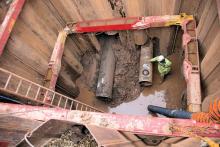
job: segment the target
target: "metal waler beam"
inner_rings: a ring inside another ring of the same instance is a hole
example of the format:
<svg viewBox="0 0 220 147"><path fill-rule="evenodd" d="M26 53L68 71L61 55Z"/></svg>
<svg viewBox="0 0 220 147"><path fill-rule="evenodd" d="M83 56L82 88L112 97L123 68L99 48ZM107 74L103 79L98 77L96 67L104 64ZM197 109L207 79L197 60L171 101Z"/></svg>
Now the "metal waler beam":
<svg viewBox="0 0 220 147"><path fill-rule="evenodd" d="M220 137L220 125L213 123L212 124L195 122L195 120L185 119L162 118L154 117L141 116L116 114L106 113L90 112L84 111L72 111L63 109L34 106L13 104L0 103L0 115L2 116L6 115L10 115L23 118L30 119L45 121L51 119L55 119L68 121L72 122L79 123L86 125L92 125L108 129L116 130L120 131L131 132L135 134L151 135L162 136L171 136L192 137L192 135L198 135L202 137Z"/></svg>
<svg viewBox="0 0 220 147"><path fill-rule="evenodd" d="M188 110L192 112L197 112L201 111L201 98L200 77L199 56L198 49L198 45L196 34L196 28L195 21L192 15L188 15L184 14L178 15L169 15L159 16L137 17L120 18L108 19L98 20L84 21L73 23L68 24L65 29L68 33L66 34L79 33L102 32L110 31L125 30L138 30L150 28L154 27L168 27L174 25L181 26L184 32L182 40L183 40L183 46L185 53L185 58L183 63L184 71L184 76L186 80L187 84L187 88ZM47 78L48 82L52 83L51 87L55 87L56 82L57 78ZM59 72L60 71L52 73L50 77L54 77L58 76ZM62 48L63 46L61 45L57 48ZM55 76L52 74L56 74Z"/></svg>

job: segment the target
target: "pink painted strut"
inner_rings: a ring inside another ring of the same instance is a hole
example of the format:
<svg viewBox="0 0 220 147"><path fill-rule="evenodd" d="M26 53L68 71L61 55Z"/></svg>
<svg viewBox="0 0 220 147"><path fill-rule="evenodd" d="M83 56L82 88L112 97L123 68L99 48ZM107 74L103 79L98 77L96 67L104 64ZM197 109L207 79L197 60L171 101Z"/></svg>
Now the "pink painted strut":
<svg viewBox="0 0 220 147"><path fill-rule="evenodd" d="M65 120L83 124L87 125L91 125L122 131L131 132L136 134L140 134L162 136L176 136L189 137L193 137L192 134L193 134L205 137L220 137L220 124L215 124L199 123L193 120L182 119L162 118L143 116L127 115L123 115L107 113L101 113L81 111L71 111L63 109L52 108L42 107L23 105L0 103L0 115L11 115L23 118L30 119L46 121L46 120L53 119Z"/></svg>
<svg viewBox="0 0 220 147"><path fill-rule="evenodd" d="M15 23L17 18L20 13L25 2L25 0L14 0L12 4L11 4L9 9L7 13L3 22L0 27L0 56L2 55L4 48L7 42L13 27Z"/></svg>
<svg viewBox="0 0 220 147"><path fill-rule="evenodd" d="M63 30L64 31L59 32L59 34L53 51L51 57L48 67L48 70L46 75L45 78L44 86L52 90L55 90L56 83L58 78L61 67L61 62L64 50L64 46L67 35L67 32ZM51 99L50 97L47 97L47 101L48 103L52 100Z"/></svg>

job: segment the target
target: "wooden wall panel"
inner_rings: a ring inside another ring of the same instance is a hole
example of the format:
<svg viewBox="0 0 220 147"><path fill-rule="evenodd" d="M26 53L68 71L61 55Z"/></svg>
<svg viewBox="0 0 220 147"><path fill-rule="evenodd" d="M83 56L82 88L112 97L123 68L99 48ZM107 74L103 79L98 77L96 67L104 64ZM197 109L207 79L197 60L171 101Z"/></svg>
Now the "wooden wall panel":
<svg viewBox="0 0 220 147"><path fill-rule="evenodd" d="M219 72L217 72L219 68L220 64L220 52L219 48L220 44L220 32L217 32L217 35L210 46L207 53L206 54L204 58L201 63L201 71L203 82L205 87L216 86L218 86L220 83L216 82L219 76ZM214 92L214 90L209 89L209 93L207 94L210 94L210 90L213 92ZM215 80L215 84L213 83Z"/></svg>
<svg viewBox="0 0 220 147"><path fill-rule="evenodd" d="M126 17L145 16L145 2L147 1L141 0L124 0L123 2L125 6L125 11ZM144 45L146 42L148 38L147 30L139 30L137 31L133 31L133 36L135 44L140 45Z"/></svg>
<svg viewBox="0 0 220 147"><path fill-rule="evenodd" d="M43 75L41 75L34 69L28 65L26 64L21 60L6 50L3 54L0 59L0 64L2 69L3 68L19 75L20 76L21 76L35 82L39 84L43 84L42 78L43 80ZM5 80L4 78L3 82Z"/></svg>
<svg viewBox="0 0 220 147"><path fill-rule="evenodd" d="M46 72L48 64L58 33L63 27L59 20L53 14L48 7L44 2L44 0L36 0L38 1L27 0L20 16L14 28L11 36L7 44L6 49L9 53L7 57L9 61L15 57L25 66L31 67L26 71L35 74L21 75L35 82L42 83L44 79L44 75ZM74 51L77 47L72 40L67 40L64 53L63 60L64 64L68 64L68 68L62 67L61 70L60 76L67 80L67 85L76 85L72 82L75 76L73 71L76 67L76 64L79 64L75 56ZM19 74L24 67L23 66L19 66L12 71ZM10 67L10 65L5 65L5 62L1 62L0 67ZM71 89L71 86L69 87L62 87ZM2 58L4 59L5 53ZM41 77L39 78L35 77Z"/></svg>
<svg viewBox="0 0 220 147"><path fill-rule="evenodd" d="M170 0L156 0L158 1L152 0L147 0L145 5L146 9L144 10L146 10L145 14L148 16L159 15L168 15L177 14L179 13L180 3L182 1ZM152 37L154 36L159 38L160 40L160 50L161 54L168 55L169 50L172 42L172 37L173 29L171 28L163 28L159 29L157 28L155 29L150 29L150 36Z"/></svg>
<svg viewBox="0 0 220 147"><path fill-rule="evenodd" d="M19 19L16 24L15 27L16 27L13 31L9 40L9 42L6 47L6 50L21 60L26 64L35 69L39 74L44 75L47 69L48 61L48 57L45 53L44 51L48 49L46 44L30 29L28 25L25 24L22 20L23 19Z"/></svg>
<svg viewBox="0 0 220 147"><path fill-rule="evenodd" d="M216 2L215 0L207 0L204 5L204 4L203 0L202 2L204 6L204 9L202 12L200 9L201 17L200 15L200 20L197 29L197 34L200 45L201 61L201 65L202 85L204 94L204 98L202 106L202 110L204 111L208 111L209 104L211 100L213 100L217 98L219 98L220 76L219 77L220 71L220 52L219 48L220 44L220 26L219 19Z"/></svg>
<svg viewBox="0 0 220 147"><path fill-rule="evenodd" d="M220 31L220 25L218 16L216 16L214 21L212 25L209 28L207 34L206 34L204 39L203 42L202 41L201 43L199 39L200 46L201 45L200 49L201 59L203 59L205 55L208 51L210 48L210 47L219 31Z"/></svg>
<svg viewBox="0 0 220 147"><path fill-rule="evenodd" d="M205 0L184 0L180 1L182 2L181 4L180 13L184 13L189 14L196 16L197 16L197 14L198 10L201 5L199 5L203 2L201 1L207 1Z"/></svg>
<svg viewBox="0 0 220 147"><path fill-rule="evenodd" d="M209 31L210 31L212 26L215 22L216 19L218 15L217 12L216 1L214 0L208 0L206 3L206 5L202 14L200 21L198 25L197 30L198 37L200 44L204 44L202 43L206 40L204 39L210 39L206 37L208 36L207 35ZM206 54L207 48L202 48L201 51L202 55L204 56L205 52ZM211 37L212 39L214 38L212 37ZM210 35L213 36L215 35Z"/></svg>
<svg viewBox="0 0 220 147"><path fill-rule="evenodd" d="M218 15L217 10L216 1L214 0L208 0L206 3L203 13L202 13L200 21L197 28L198 33L198 37L200 45L201 59L202 59L201 64L201 69L202 81L204 89L203 91L205 96L215 93L220 85L220 79L218 75L219 75L220 71L220 53L219 49L220 43L220 27Z"/></svg>

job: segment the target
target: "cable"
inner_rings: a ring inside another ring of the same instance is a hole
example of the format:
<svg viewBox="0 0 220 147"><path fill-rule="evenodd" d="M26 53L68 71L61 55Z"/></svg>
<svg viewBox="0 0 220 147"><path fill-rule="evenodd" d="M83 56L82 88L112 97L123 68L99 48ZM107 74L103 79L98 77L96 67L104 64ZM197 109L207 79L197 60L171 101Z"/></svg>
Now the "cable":
<svg viewBox="0 0 220 147"><path fill-rule="evenodd" d="M11 98L1 95L0 94L0 99L8 100L12 102L14 102L20 104L25 104L17 100L15 100Z"/></svg>
<svg viewBox="0 0 220 147"><path fill-rule="evenodd" d="M32 145L32 144L27 138L27 137L31 137L32 133L28 132L27 132L24 137L24 139L26 142L30 147L34 147L34 145Z"/></svg>

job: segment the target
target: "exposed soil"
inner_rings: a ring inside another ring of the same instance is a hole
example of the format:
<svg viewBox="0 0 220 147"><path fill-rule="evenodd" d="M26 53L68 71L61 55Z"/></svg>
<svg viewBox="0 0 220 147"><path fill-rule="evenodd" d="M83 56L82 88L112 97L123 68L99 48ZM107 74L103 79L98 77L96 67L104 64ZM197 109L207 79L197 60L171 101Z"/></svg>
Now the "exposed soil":
<svg viewBox="0 0 220 147"><path fill-rule="evenodd" d="M108 111L112 112L130 114L148 114L147 109L147 105L151 104L156 105L163 107L174 108L174 109L183 108L181 101L181 96L184 91L186 87L185 81L181 71L182 63L181 53L181 49L176 49L176 53L169 56L167 58L172 61L172 70L170 75L168 75L164 82L160 84L160 78L159 74L157 70L157 64L154 64L153 69L153 85L145 88L140 87L138 80L140 49L135 46L129 33L125 34L126 37L123 37L124 40L116 36L114 45L112 43L112 48L114 51L116 59L116 67L114 75L113 96L113 100L110 102L104 102L100 100L95 97L95 93L97 82L99 70L99 66L101 53L88 53L83 57L82 62L84 69L83 75L77 80L77 84L80 89L80 95L76 99L88 104L104 111ZM104 45L103 41L105 36L101 36L101 45ZM155 47L154 48L154 53L157 53Z"/></svg>
<svg viewBox="0 0 220 147"><path fill-rule="evenodd" d="M127 102L132 100L138 97L141 91L138 81L139 64L140 50L135 47L131 37L127 34L123 44L120 41L120 40L118 36L114 36L113 38L115 43L113 45L112 43L112 48L115 55L116 61L116 66L114 74L114 82L113 86L112 95L113 99L110 101L106 102L107 105L112 106L116 106L124 102ZM78 83L85 83L83 87L87 87L91 92L95 93L97 82L99 70L99 66L101 53L89 52L90 53L86 53L82 59L82 64L84 68L84 71L82 75L78 80ZM106 36L102 36L102 39L100 40L102 48L103 48L104 40ZM78 84L81 85L83 84Z"/></svg>
<svg viewBox="0 0 220 147"><path fill-rule="evenodd" d="M112 106L116 106L124 102L128 102L138 97L141 92L141 89L138 81L139 71L139 66L140 50L136 48L133 44L131 40L128 35L126 42L126 44L122 44L119 39L114 42L116 43L112 45L113 50L115 54L116 60L116 65L114 77L113 94L113 99L110 104Z"/></svg>
<svg viewBox="0 0 220 147"><path fill-rule="evenodd" d="M48 143L45 147L96 147L98 146L96 142L92 136L87 129L82 129L81 127L75 126L73 127L62 134L60 138L54 139Z"/></svg>

